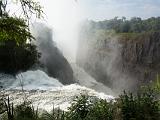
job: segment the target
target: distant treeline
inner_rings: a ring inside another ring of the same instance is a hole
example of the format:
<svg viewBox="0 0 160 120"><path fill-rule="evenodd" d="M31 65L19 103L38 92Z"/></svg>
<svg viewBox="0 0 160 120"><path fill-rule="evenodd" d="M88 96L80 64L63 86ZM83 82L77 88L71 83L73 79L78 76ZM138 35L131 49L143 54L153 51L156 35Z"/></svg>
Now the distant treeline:
<svg viewBox="0 0 160 120"><path fill-rule="evenodd" d="M96 29L113 30L118 33L138 33L154 31L159 31L160 29L160 17L153 17L146 19L144 19L144 20L138 17L134 17L129 20L124 17L120 18L116 17L114 19L101 21L97 22L93 21L90 21L90 28L95 29Z"/></svg>

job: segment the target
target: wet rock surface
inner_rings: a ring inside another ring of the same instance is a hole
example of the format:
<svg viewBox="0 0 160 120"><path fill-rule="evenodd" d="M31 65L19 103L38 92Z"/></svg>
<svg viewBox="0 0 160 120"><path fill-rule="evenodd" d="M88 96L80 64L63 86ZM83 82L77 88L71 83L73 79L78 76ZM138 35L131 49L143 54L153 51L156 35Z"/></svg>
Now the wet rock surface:
<svg viewBox="0 0 160 120"><path fill-rule="evenodd" d="M85 69L85 71L95 78L98 82L101 82L108 86L110 86L116 89L121 90L128 89L133 91L136 90L139 85L142 85L150 82L155 79L156 75L160 72L160 32L151 32L149 33L144 33L138 34L132 37L130 37L123 35L120 36L116 34L112 36L108 35L104 38L97 39L93 37L93 39L92 40L88 38L81 40L79 46L80 46L78 50L77 62L81 67Z"/></svg>
<svg viewBox="0 0 160 120"><path fill-rule="evenodd" d="M159 72L160 74L160 32L155 32L146 34L145 33L138 36L133 39L126 40L126 42L123 42L123 46L121 56L122 54L122 58L123 70L129 71L128 72L129 74L133 76L136 76L136 78L140 84L143 83L147 83L153 80L155 80L154 79Z"/></svg>

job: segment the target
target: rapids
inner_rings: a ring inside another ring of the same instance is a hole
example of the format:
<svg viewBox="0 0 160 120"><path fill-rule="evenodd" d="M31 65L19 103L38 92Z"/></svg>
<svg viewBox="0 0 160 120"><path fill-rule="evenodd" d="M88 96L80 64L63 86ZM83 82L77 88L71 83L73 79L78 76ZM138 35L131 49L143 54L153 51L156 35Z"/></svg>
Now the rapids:
<svg viewBox="0 0 160 120"><path fill-rule="evenodd" d="M67 110L67 109L71 104L71 103L75 97L80 95L83 94L103 99L109 100L114 99L112 91L108 88L99 83L90 76L82 69L75 65L72 65L74 72L75 78L77 83L68 85L64 85L57 80L57 79L49 77L46 73L40 70L30 71L29 71L19 74L15 77L5 74L0 74L0 82L1 80L0 86L2 86L1 94L6 95L4 96L9 96L12 103L13 101L14 105L16 105L20 104L25 100L30 101L35 108L39 108L40 109L49 111L52 110L53 106L56 108L58 107L63 110ZM108 95L104 94L107 93ZM99 90L101 89L102 91Z"/></svg>

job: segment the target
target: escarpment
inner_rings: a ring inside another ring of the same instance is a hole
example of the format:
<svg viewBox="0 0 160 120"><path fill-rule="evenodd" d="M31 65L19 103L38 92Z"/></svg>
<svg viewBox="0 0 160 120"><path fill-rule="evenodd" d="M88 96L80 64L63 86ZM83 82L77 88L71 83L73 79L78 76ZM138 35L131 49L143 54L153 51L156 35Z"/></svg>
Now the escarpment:
<svg viewBox="0 0 160 120"><path fill-rule="evenodd" d="M136 36L136 37L127 39L124 37L121 38L122 41L123 39L123 45L121 54L122 58L123 69L128 71L129 74L136 77L137 80L138 78L139 83L147 83L153 80L158 73L160 73L160 32L152 32L148 33L144 33Z"/></svg>
<svg viewBox="0 0 160 120"><path fill-rule="evenodd" d="M63 55L59 49L56 45L56 44L53 40L52 31L49 27L41 23L35 23L34 26L35 30L34 31L35 36L37 40L37 42L35 43L37 46L38 51L41 53L40 64L42 64L42 69L51 77L56 78L63 84L68 84L75 83L73 72L72 68L70 64L67 60Z"/></svg>
<svg viewBox="0 0 160 120"><path fill-rule="evenodd" d="M78 50L77 63L82 67L92 76L98 81L103 83L108 86L112 86L112 88L123 90L124 89L133 90L133 91L137 89L140 85L143 85L148 83L155 79L156 75L160 72L160 32L144 32L146 33L126 34L116 34L118 33L110 34L105 34L102 38L102 36L95 37L94 35L91 37L80 39L80 46Z"/></svg>

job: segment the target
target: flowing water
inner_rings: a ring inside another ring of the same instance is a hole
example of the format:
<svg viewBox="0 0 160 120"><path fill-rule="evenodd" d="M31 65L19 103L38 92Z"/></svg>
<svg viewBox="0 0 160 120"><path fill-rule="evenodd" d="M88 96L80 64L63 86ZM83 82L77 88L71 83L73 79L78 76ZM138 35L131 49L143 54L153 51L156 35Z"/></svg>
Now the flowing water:
<svg viewBox="0 0 160 120"><path fill-rule="evenodd" d="M33 71L29 71L19 74L15 77L5 74L0 74L1 78L1 84L0 85L3 86L3 90L1 90L1 94L3 94L10 97L11 101L15 104L14 105L20 104L25 100L31 101L34 107L41 109L44 109L48 111L52 110L53 106L53 104L56 109L58 107L63 110L67 110L71 103L75 97L80 95L83 94L103 99L110 100L115 98L110 94L113 94L111 90L111 89L108 88L95 81L95 80L84 71L78 67L79 66L74 65L74 69L77 82L77 84L66 85L62 85L58 80L50 77L44 72L40 70ZM108 92L108 95L102 92L96 92L100 90L97 89L105 90L104 91Z"/></svg>
<svg viewBox="0 0 160 120"><path fill-rule="evenodd" d="M11 100L15 105L21 103L25 99L31 101L34 106L47 110L51 110L54 104L55 107L59 107L65 111L76 95L84 94L88 94L90 96L94 96L100 98L109 100L115 98L111 95L115 95L114 94L111 89L98 82L92 77L89 75L81 68L75 64L72 64L72 68L74 72L75 79L76 84L67 85L63 85L59 80L49 77L46 73L40 70L33 71L29 71L19 74L15 77L8 75L4 74L0 74L0 86L2 86L1 93L10 96ZM79 23L84 19L81 8L82 6L73 0L68 1L64 0L39 0L44 6L44 11L47 17L47 21L46 21L54 32L53 37L58 47L63 54L69 62L75 62L78 42ZM39 31L38 34L46 37L44 40L45 41L48 39L46 34L45 34L42 26L39 27L43 30L42 35ZM50 37L52 38L52 34Z"/></svg>

